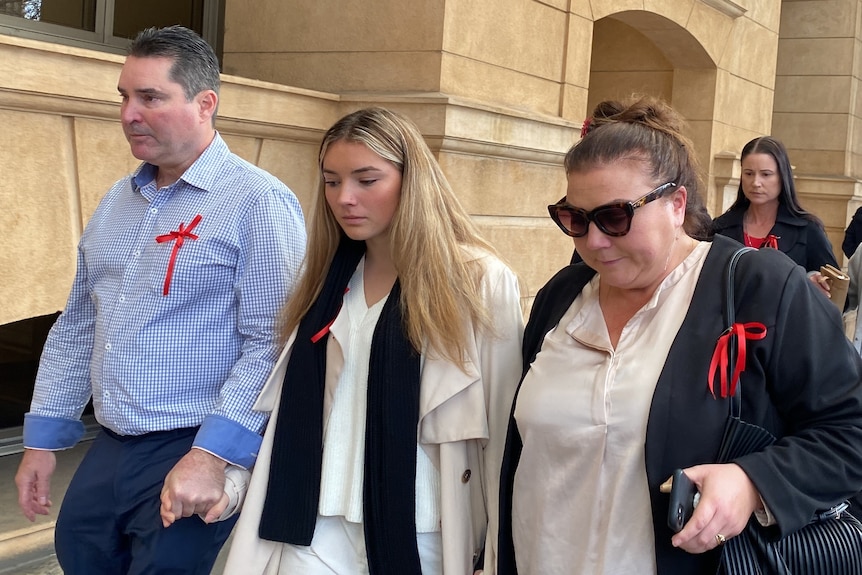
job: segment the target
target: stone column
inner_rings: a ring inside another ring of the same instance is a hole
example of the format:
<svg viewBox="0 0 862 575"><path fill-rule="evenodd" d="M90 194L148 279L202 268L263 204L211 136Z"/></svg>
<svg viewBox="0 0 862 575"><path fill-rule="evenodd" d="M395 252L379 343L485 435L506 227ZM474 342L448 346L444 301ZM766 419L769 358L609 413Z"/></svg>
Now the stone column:
<svg viewBox="0 0 862 575"><path fill-rule="evenodd" d="M859 95L862 70L862 35L860 28L862 9L856 0L785 1L782 7L772 133L787 146L797 179L797 187L804 207L824 220L837 257L841 262L842 254L840 249L844 228L862 199L854 194L862 171L862 102Z"/></svg>

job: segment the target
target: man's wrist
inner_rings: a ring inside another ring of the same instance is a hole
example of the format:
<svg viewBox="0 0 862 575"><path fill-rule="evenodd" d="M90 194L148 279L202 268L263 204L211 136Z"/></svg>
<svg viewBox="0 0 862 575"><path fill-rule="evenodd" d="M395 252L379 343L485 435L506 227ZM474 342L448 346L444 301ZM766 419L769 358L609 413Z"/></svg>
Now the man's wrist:
<svg viewBox="0 0 862 575"><path fill-rule="evenodd" d="M218 465L221 469L225 469L230 463L217 455L199 446L193 446L191 450L195 457L202 458L202 460L210 462L214 465Z"/></svg>

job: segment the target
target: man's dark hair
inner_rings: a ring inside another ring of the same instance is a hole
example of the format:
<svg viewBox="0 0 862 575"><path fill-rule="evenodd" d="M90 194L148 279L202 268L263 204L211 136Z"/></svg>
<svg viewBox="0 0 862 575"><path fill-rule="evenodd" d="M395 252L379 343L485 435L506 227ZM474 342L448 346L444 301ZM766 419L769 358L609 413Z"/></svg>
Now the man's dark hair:
<svg viewBox="0 0 862 575"><path fill-rule="evenodd" d="M209 89L218 94L220 85L219 66L218 60L211 46L195 32L187 28L178 25L161 28L150 27L140 32L128 48L128 55L138 58L161 57L173 59L173 64L168 78L182 86L187 101L191 101L201 91Z"/></svg>

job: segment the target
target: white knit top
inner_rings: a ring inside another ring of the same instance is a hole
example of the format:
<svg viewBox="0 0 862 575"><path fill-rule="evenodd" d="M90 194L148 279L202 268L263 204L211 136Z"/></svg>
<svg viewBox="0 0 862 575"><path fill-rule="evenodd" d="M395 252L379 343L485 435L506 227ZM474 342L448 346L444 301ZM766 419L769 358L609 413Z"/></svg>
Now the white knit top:
<svg viewBox="0 0 862 575"><path fill-rule="evenodd" d="M364 257L358 265L349 283L339 315L347 314L349 329L346 341L339 341L344 357L344 365L334 391L326 390L333 397L331 409L324 433L324 444L319 512L323 516L342 516L354 523L362 523L362 501L368 376L371 344L374 330L388 296L368 307L365 300L363 279ZM417 446L416 493L416 517L417 533L440 531L440 473L421 447Z"/></svg>

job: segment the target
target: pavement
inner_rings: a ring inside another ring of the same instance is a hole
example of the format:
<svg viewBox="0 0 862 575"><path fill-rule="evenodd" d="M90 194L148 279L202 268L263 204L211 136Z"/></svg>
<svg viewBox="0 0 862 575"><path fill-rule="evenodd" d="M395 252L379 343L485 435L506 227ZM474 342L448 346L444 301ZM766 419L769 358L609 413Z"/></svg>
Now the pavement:
<svg viewBox="0 0 862 575"><path fill-rule="evenodd" d="M0 457L0 545L0 575L62 575L62 571L56 561L53 548L53 530L56 511L62 502L65 491L78 464L89 448L89 442L85 442L73 449L57 452L57 467L53 477L51 495L53 506L52 513L48 516L40 516L32 523L20 513L17 502L17 490L14 483L14 477L23 454L17 453Z"/></svg>
<svg viewBox="0 0 862 575"><path fill-rule="evenodd" d="M50 557L37 560L32 562L19 564L12 567L8 570L1 570L0 574L7 575L63 575L63 571L57 563L56 558L53 554Z"/></svg>

